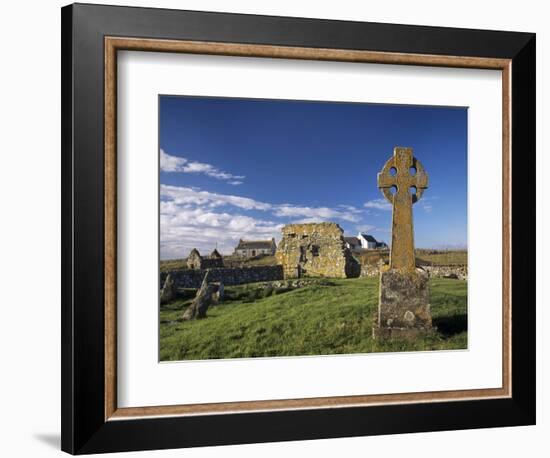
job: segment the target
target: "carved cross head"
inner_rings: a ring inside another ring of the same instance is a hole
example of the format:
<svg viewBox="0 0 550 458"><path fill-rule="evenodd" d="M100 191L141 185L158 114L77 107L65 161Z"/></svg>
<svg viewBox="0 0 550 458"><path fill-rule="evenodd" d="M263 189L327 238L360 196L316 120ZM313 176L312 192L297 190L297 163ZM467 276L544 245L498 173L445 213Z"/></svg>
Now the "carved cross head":
<svg viewBox="0 0 550 458"><path fill-rule="evenodd" d="M424 191L428 186L428 176L422 165L413 155L412 148L399 147L395 147L393 155L385 164L382 170L378 175L378 186L381 190L388 201L393 204L394 203L394 197L402 201L405 196L411 195L411 203L416 203L421 197Z"/></svg>

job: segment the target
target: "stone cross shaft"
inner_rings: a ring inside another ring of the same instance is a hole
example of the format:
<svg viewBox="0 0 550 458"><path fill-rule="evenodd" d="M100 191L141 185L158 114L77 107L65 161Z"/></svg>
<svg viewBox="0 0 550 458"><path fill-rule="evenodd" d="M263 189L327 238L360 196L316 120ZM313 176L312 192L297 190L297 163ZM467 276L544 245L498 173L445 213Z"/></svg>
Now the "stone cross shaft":
<svg viewBox="0 0 550 458"><path fill-rule="evenodd" d="M378 186L386 198L393 205L392 222L392 237L390 257L390 268L405 271L414 271L415 263L413 231L412 204L416 203L421 197L424 191L428 186L428 176L420 162L413 155L412 148L395 147L393 157L388 160L378 175Z"/></svg>

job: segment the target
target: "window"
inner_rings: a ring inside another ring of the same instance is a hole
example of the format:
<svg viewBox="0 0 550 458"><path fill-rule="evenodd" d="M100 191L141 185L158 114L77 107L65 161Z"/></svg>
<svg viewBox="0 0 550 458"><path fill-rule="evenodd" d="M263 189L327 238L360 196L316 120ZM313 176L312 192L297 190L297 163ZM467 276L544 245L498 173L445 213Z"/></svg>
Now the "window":
<svg viewBox="0 0 550 458"><path fill-rule="evenodd" d="M304 246L300 246L300 261L298 262L305 262L307 260L306 253L306 247Z"/></svg>

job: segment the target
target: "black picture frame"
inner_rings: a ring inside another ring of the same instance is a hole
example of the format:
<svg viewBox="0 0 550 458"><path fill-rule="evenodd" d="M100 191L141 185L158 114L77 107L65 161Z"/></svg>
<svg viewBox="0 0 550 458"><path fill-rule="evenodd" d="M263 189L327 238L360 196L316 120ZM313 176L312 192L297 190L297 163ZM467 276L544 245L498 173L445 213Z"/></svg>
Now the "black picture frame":
<svg viewBox="0 0 550 458"><path fill-rule="evenodd" d="M77 454L357 436L535 424L535 249L523 250L525 240L535 241L535 34L525 33L339 21L79 4L62 7L62 384L62 450ZM106 36L129 37L358 50L450 56L462 56L511 59L512 175L511 200L512 210L512 394L511 398L383 405L211 415L182 416L106 421L104 409L105 388L104 259L104 40Z"/></svg>

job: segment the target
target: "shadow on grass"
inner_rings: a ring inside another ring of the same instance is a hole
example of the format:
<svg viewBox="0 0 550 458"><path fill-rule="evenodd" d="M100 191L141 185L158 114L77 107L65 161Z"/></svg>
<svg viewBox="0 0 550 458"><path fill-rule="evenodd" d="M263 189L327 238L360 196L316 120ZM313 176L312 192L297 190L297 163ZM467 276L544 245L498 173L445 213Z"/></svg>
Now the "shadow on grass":
<svg viewBox="0 0 550 458"><path fill-rule="evenodd" d="M444 337L448 338L461 333L467 331L467 314L459 314L457 315L445 316L441 317L433 318L433 325L437 327L437 329Z"/></svg>

